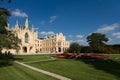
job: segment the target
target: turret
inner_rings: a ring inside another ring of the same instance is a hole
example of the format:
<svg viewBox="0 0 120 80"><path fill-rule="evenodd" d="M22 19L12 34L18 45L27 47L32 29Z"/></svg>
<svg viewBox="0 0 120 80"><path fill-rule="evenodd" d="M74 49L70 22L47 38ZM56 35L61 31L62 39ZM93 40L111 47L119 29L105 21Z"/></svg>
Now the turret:
<svg viewBox="0 0 120 80"><path fill-rule="evenodd" d="M25 23L25 28L28 28L28 18L27 16Z"/></svg>
<svg viewBox="0 0 120 80"><path fill-rule="evenodd" d="M19 29L18 20L16 20L15 29Z"/></svg>
<svg viewBox="0 0 120 80"><path fill-rule="evenodd" d="M34 25L32 25L32 30L34 33Z"/></svg>
<svg viewBox="0 0 120 80"><path fill-rule="evenodd" d="M18 26L18 20L16 20L16 25L14 26Z"/></svg>

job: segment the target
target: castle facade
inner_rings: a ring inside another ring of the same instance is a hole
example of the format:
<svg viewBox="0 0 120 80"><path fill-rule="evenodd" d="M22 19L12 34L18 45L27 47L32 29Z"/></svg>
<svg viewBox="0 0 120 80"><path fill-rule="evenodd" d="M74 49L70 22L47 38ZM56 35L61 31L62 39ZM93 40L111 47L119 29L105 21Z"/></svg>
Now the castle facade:
<svg viewBox="0 0 120 80"><path fill-rule="evenodd" d="M19 39L21 39L20 51L19 49L18 53L22 54L23 53L27 53L25 54L30 53L62 53L67 49L69 48L69 42L67 41L65 36L61 33L57 33L56 35L43 38L39 38L38 36L38 32L35 32L34 27L33 25L32 28L29 28L29 25L28 18L26 18L25 24L24 26L20 26L18 25L18 21L16 21L16 25L15 26L12 30ZM15 50L11 50L10 49L11 53L16 53L16 52Z"/></svg>

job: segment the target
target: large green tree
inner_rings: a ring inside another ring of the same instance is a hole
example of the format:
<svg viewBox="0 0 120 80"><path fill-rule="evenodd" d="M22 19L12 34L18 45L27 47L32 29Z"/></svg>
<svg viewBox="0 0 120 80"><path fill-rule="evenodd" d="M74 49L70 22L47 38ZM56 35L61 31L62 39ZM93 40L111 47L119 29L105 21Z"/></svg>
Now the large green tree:
<svg viewBox="0 0 120 80"><path fill-rule="evenodd" d="M0 9L0 34L7 34L7 28L6 30L7 26L7 21L8 23L7 19L10 15L10 13L7 9L1 8Z"/></svg>
<svg viewBox="0 0 120 80"><path fill-rule="evenodd" d="M14 49L18 50L19 48L19 46L21 42L21 40L16 36L15 35L13 32L7 29L8 25L7 27L8 19L9 15L10 17L10 13L7 9L3 8L0 8L0 52L3 48L10 49Z"/></svg>
<svg viewBox="0 0 120 80"><path fill-rule="evenodd" d="M106 38L105 34L97 33L93 33L87 37L87 40L89 44L92 48L94 50L97 52L101 52L101 51L106 44L104 43L108 41L108 38Z"/></svg>
<svg viewBox="0 0 120 80"><path fill-rule="evenodd" d="M72 43L69 48L69 52L72 53L80 53L81 47L78 43Z"/></svg>

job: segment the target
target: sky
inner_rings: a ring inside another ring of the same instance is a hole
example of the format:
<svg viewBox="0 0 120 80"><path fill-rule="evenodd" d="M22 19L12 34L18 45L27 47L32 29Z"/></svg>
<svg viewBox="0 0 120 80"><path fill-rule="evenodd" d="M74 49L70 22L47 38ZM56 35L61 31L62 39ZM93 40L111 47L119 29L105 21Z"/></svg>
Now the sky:
<svg viewBox="0 0 120 80"><path fill-rule="evenodd" d="M7 0L5 0L4 3L0 2L0 7L2 7L6 8L11 12L11 16L8 19L9 23L11 28L13 28L17 19L19 25L24 25L25 23L26 17L28 17L29 21L29 27L31 28L33 24L35 28L36 29L34 30L39 32L39 37L41 38L46 36L55 35L56 33L60 33L62 32L66 37L66 41L67 39L70 43L74 42L78 42L81 45L88 45L87 40L86 38L92 33L96 32L100 33L105 34L108 39L109 37L109 41L105 44L120 44L120 0L12 0L12 3L7 3Z"/></svg>

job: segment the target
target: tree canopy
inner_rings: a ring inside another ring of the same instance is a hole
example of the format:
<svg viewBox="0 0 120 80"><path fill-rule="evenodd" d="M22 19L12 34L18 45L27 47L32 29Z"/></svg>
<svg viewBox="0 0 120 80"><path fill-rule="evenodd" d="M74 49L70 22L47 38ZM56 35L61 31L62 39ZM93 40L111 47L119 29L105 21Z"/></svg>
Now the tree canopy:
<svg viewBox="0 0 120 80"><path fill-rule="evenodd" d="M19 45L21 42L21 40L16 36L15 35L13 32L7 29L8 25L7 26L8 22L8 17L10 16L10 12L6 9L4 8L0 8L0 52L3 48L10 49L17 49L18 50L19 49Z"/></svg>
<svg viewBox="0 0 120 80"><path fill-rule="evenodd" d="M9 4L10 2L11 4L12 0L7 0ZM5 0L0 0L2 2Z"/></svg>
<svg viewBox="0 0 120 80"><path fill-rule="evenodd" d="M100 50L100 49L107 44L104 43L108 41L108 38L106 38L105 34L97 33L93 33L87 37L87 40L90 46L95 50L96 48L96 50Z"/></svg>
<svg viewBox="0 0 120 80"><path fill-rule="evenodd" d="M70 45L69 52L74 53L79 53L81 49L81 46L77 43L73 43Z"/></svg>
<svg viewBox="0 0 120 80"><path fill-rule="evenodd" d="M6 31L7 23L8 22L7 19L10 15L10 12L6 9L2 8L0 8L0 34L7 34L7 29Z"/></svg>

